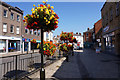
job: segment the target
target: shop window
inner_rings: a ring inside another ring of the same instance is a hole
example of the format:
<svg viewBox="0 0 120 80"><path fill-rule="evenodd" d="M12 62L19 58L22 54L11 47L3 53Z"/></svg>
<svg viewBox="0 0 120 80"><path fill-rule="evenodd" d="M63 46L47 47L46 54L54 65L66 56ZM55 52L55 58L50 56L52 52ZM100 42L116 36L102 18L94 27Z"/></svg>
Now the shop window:
<svg viewBox="0 0 120 80"><path fill-rule="evenodd" d="M7 10L4 10L4 17L7 17Z"/></svg>
<svg viewBox="0 0 120 80"><path fill-rule="evenodd" d="M119 2L117 2L116 5L116 16L120 15L119 14Z"/></svg>
<svg viewBox="0 0 120 80"><path fill-rule="evenodd" d="M3 23L3 32L7 32L7 24L5 23Z"/></svg>
<svg viewBox="0 0 120 80"><path fill-rule="evenodd" d="M21 16L17 15L17 21L20 21L20 17Z"/></svg>
<svg viewBox="0 0 120 80"><path fill-rule="evenodd" d="M19 34L19 26L17 26L16 30L16 34Z"/></svg>
<svg viewBox="0 0 120 80"><path fill-rule="evenodd" d="M6 51L6 41L4 40L0 40L0 53L5 53Z"/></svg>
<svg viewBox="0 0 120 80"><path fill-rule="evenodd" d="M10 30L11 33L14 33L14 27L15 26L11 25Z"/></svg>
<svg viewBox="0 0 120 80"><path fill-rule="evenodd" d="M13 21L14 17L14 13L11 13L11 18Z"/></svg>

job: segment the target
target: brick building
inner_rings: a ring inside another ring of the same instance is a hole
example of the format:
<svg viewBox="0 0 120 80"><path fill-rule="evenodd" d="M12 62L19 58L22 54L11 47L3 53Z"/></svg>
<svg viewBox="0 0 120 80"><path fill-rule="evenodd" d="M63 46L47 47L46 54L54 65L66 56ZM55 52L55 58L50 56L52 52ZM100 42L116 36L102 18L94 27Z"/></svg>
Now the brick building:
<svg viewBox="0 0 120 80"><path fill-rule="evenodd" d="M38 30L33 31L32 29L30 30L26 28L25 29L26 25L25 26L23 21L22 23L22 29L21 27L22 31L22 49L23 53L25 51L31 51L32 49L36 49L37 48L37 43L39 43L41 42L41 35L40 30L36 31ZM36 44L30 42L32 39L36 39L36 43L37 42ZM33 46L34 44L34 48Z"/></svg>
<svg viewBox="0 0 120 80"><path fill-rule="evenodd" d="M93 30L94 32L93 28L91 29L88 28L86 32L83 32L83 36L84 48L86 46L87 47L91 47L93 44Z"/></svg>
<svg viewBox="0 0 120 80"><path fill-rule="evenodd" d="M17 7L13 7L1 1L0 2L0 53L5 53L17 51L21 51L21 44L20 46L21 42L21 31L23 16L23 11L21 10Z"/></svg>
<svg viewBox="0 0 120 80"><path fill-rule="evenodd" d="M117 53L115 54L120 55L120 2L105 2L105 4L103 6L101 10L102 20L102 50L105 51L109 51L114 54Z"/></svg>
<svg viewBox="0 0 120 80"><path fill-rule="evenodd" d="M94 25L94 29L95 41L95 46L97 47L101 47L101 41L102 29L102 19L98 20Z"/></svg>

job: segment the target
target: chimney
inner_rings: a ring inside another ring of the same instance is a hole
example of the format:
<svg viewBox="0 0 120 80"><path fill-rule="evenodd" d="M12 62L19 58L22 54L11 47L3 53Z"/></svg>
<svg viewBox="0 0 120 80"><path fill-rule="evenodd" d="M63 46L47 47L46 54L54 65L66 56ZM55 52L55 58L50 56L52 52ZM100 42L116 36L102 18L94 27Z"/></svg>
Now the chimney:
<svg viewBox="0 0 120 80"><path fill-rule="evenodd" d="M86 29L89 30L89 28Z"/></svg>
<svg viewBox="0 0 120 80"><path fill-rule="evenodd" d="M81 36L81 33L78 34Z"/></svg>

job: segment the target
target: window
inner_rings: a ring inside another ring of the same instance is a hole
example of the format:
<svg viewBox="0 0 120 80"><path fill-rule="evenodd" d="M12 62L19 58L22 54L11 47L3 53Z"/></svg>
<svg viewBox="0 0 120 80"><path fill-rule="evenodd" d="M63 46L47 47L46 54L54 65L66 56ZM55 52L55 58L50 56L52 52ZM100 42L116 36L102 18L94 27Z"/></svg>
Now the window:
<svg viewBox="0 0 120 80"><path fill-rule="evenodd" d="M7 17L7 10L4 10L4 17Z"/></svg>
<svg viewBox="0 0 120 80"><path fill-rule="evenodd" d="M119 14L119 2L117 2L116 5L116 16L120 15Z"/></svg>
<svg viewBox="0 0 120 80"><path fill-rule="evenodd" d="M113 18L113 11L111 7L110 12L110 20L114 19Z"/></svg>
<svg viewBox="0 0 120 80"><path fill-rule="evenodd" d="M3 23L3 32L7 32L7 24L5 23Z"/></svg>
<svg viewBox="0 0 120 80"><path fill-rule="evenodd" d="M88 41L89 39L87 36L86 40Z"/></svg>
<svg viewBox="0 0 120 80"><path fill-rule="evenodd" d="M16 30L16 34L19 34L19 26L17 26Z"/></svg>
<svg viewBox="0 0 120 80"><path fill-rule="evenodd" d="M106 23L107 25L108 21L108 13L106 13L106 19L105 17Z"/></svg>
<svg viewBox="0 0 120 80"><path fill-rule="evenodd" d="M88 37L88 33L86 33L87 38Z"/></svg>
<svg viewBox="0 0 120 80"><path fill-rule="evenodd" d="M30 33L31 34L33 34L33 30L31 28Z"/></svg>
<svg viewBox="0 0 120 80"><path fill-rule="evenodd" d="M20 17L21 16L17 15L17 21L20 21Z"/></svg>
<svg viewBox="0 0 120 80"><path fill-rule="evenodd" d="M14 18L14 14L12 12L11 14L11 18L13 21Z"/></svg>
<svg viewBox="0 0 120 80"><path fill-rule="evenodd" d="M40 36L40 32L38 32L38 36Z"/></svg>
<svg viewBox="0 0 120 80"><path fill-rule="evenodd" d="M10 30L11 33L14 33L14 27L15 26L11 25Z"/></svg>
<svg viewBox="0 0 120 80"><path fill-rule="evenodd" d="M25 33L28 33L28 29L25 29Z"/></svg>
<svg viewBox="0 0 120 80"><path fill-rule="evenodd" d="M37 35L37 31L34 31L34 34Z"/></svg>
<svg viewBox="0 0 120 80"><path fill-rule="evenodd" d="M40 36L40 30L38 30L38 36Z"/></svg>

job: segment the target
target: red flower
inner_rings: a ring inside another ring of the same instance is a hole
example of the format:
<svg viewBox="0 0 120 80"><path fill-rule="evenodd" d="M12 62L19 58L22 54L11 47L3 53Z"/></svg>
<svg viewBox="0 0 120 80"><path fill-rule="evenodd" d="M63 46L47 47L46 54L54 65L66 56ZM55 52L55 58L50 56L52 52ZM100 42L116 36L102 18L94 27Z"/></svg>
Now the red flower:
<svg viewBox="0 0 120 80"><path fill-rule="evenodd" d="M27 28L30 28L30 25L27 25Z"/></svg>
<svg viewBox="0 0 120 80"><path fill-rule="evenodd" d="M37 25L39 23L35 22L33 23Z"/></svg>
<svg viewBox="0 0 120 80"><path fill-rule="evenodd" d="M25 22L25 20L22 21Z"/></svg>
<svg viewBox="0 0 120 80"><path fill-rule="evenodd" d="M40 3L40 7L43 7L42 3L41 5Z"/></svg>

